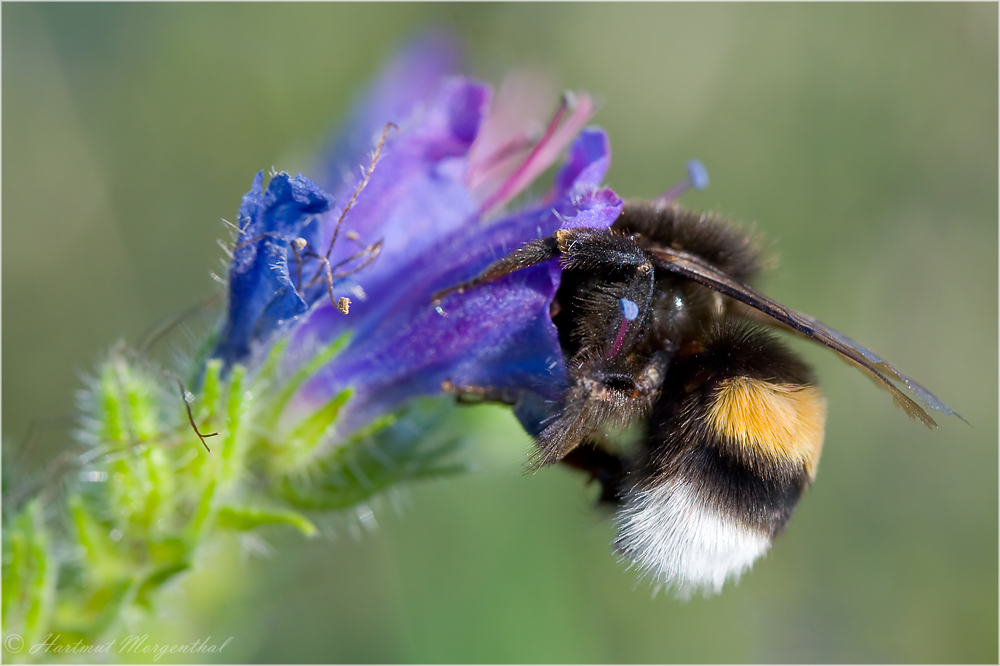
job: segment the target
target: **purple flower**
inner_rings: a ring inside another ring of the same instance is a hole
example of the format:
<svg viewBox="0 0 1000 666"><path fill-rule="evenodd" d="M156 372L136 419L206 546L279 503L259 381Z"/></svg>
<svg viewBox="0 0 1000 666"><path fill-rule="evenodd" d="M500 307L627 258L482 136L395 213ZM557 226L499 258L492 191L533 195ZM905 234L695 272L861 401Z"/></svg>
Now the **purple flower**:
<svg viewBox="0 0 1000 666"><path fill-rule="evenodd" d="M229 364L257 365L278 338L288 338L279 374L288 378L347 332L351 344L302 383L280 419L286 425L298 423L348 389L352 399L338 417L337 432L346 435L416 395L440 393L443 382L495 388L522 399L522 420L529 424L538 420L530 414L546 401L557 400L565 385L565 367L549 308L561 277L557 261L538 265L450 298L437 310L430 294L469 278L525 242L573 226L608 227L621 214L622 202L613 191L599 187L609 164L609 144L602 129L581 129L594 110L589 96L567 96L540 137L523 113L526 92L515 85L503 88L495 100L489 85L451 74L458 59L453 45L434 35L410 46L391 64L354 111L349 129L333 143L333 154L319 169L331 196L305 177L276 174L262 193L260 174L240 207L243 230L231 267L229 312L214 354ZM568 158L539 202L512 213L498 212L561 156L569 145ZM336 233L342 211L364 176L355 165L370 163L370 152L386 124L391 123L379 162ZM344 274L370 247L381 249L377 259L356 273ZM330 301L331 292L353 299L346 317ZM337 280L323 279L327 247L329 264Z"/></svg>

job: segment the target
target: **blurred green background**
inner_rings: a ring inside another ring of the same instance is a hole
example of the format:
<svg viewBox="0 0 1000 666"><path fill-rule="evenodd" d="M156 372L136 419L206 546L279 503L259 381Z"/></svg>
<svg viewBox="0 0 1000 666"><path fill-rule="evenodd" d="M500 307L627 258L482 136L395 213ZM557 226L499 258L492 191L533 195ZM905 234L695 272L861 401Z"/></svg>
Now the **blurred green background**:
<svg viewBox="0 0 1000 666"><path fill-rule="evenodd" d="M464 409L481 473L417 486L367 515L332 519L325 538L307 542L290 531L272 531L256 542L219 543L143 628L155 642L234 639L215 660L230 662L996 662L998 639L998 263L997 4L552 5L290 4L4 4L2 8L3 216L3 438L16 451L36 420L28 457L39 464L67 446L71 433L60 417L71 413L80 378L120 336L134 344L152 325L214 292L223 217L233 219L255 173L263 167L307 172L321 142L395 44L425 25L449 25L468 41L471 72L495 82L513 65L546 67L561 86L590 90L605 101L595 121L609 130L614 153L608 183L627 197L653 197L682 176L685 160L697 156L711 171L711 187L683 201L755 222L782 262L761 285L769 294L838 328L887 357L963 414L972 426L947 418L935 432L912 422L863 376L821 348L797 345L816 367L830 401L826 447L817 482L769 556L719 597L682 603L652 592L614 560L609 522L589 506L591 495L581 478L557 468L526 477L519 469L529 443L507 412L493 408Z"/></svg>

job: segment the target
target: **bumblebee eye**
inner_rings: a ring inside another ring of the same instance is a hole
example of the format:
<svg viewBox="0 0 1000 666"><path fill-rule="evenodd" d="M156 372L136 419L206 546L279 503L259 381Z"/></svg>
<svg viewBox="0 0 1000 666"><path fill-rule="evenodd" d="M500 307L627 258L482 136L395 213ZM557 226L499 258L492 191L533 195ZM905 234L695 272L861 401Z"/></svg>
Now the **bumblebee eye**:
<svg viewBox="0 0 1000 666"><path fill-rule="evenodd" d="M650 418L650 429L645 446L633 463L633 485L622 493L624 499L616 517L616 549L659 582L674 588L681 597L698 590L719 592L727 579L737 579L769 546L772 538L783 529L802 493L814 477L822 445L826 409L824 398L811 382L808 368L773 337L746 325L725 324L706 338L703 351L675 365Z"/></svg>

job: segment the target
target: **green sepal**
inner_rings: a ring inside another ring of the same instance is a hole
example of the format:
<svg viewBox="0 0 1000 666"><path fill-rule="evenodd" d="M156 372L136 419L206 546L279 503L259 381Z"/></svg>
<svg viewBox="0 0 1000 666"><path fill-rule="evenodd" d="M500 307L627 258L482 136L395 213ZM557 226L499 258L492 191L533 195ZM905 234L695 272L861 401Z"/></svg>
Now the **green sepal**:
<svg viewBox="0 0 1000 666"><path fill-rule="evenodd" d="M319 409L305 418L286 435L278 435L280 445L272 445L273 450L272 467L278 475L293 473L311 466L320 454L324 444L335 429L335 424L341 409L349 400L353 394L353 390L349 388L337 394Z"/></svg>
<svg viewBox="0 0 1000 666"><path fill-rule="evenodd" d="M225 506L220 509L216 518L216 524L223 529L239 531L248 531L260 526L268 524L285 524L293 526L300 530L305 536L312 537L317 533L317 529L311 521L299 512L287 510L239 506Z"/></svg>
<svg viewBox="0 0 1000 666"><path fill-rule="evenodd" d="M198 400L203 410L208 412L209 417L217 415L220 409L220 398L222 386L221 374L222 366L221 360L217 359L213 359L207 363L201 390ZM196 413L196 422L200 414Z"/></svg>
<svg viewBox="0 0 1000 666"><path fill-rule="evenodd" d="M349 388L340 392L310 416L303 420L288 436L289 440L295 442L304 442L309 449L317 446L324 435L330 431L339 414L340 410L353 394L353 390Z"/></svg>
<svg viewBox="0 0 1000 666"><path fill-rule="evenodd" d="M345 332L324 348L319 351L290 377L283 381L281 390L270 402L260 421L261 425L267 430L273 432L277 426L281 415L296 392L300 389L303 384L337 356L350 342L351 332ZM274 347L269 355L264 367L258 378L269 382L276 372L279 357L284 353L286 341L282 341Z"/></svg>
<svg viewBox="0 0 1000 666"><path fill-rule="evenodd" d="M151 540L148 545L149 553L149 563L156 568L170 567L185 561L189 558L194 546L193 542L185 536L169 536L156 540Z"/></svg>
<svg viewBox="0 0 1000 666"><path fill-rule="evenodd" d="M222 464L219 478L225 486L234 481L240 472L246 451L246 445L248 438L244 424L247 414L251 411L254 402L253 397L244 387L247 371L244 366L238 365L231 369L229 387L226 405L226 416L225 439L221 452Z"/></svg>
<svg viewBox="0 0 1000 666"><path fill-rule="evenodd" d="M143 369L129 362L121 352L115 350L104 365L99 380L100 402L104 413L99 415L102 439L121 448L147 441L160 434L158 402L161 388Z"/></svg>
<svg viewBox="0 0 1000 666"><path fill-rule="evenodd" d="M74 495L69 498L69 506L77 540L83 551L84 557L91 580L86 583L100 585L110 581L118 580L129 574L130 564L119 554L117 545L111 536L112 529L99 521L92 515L83 498L79 495ZM124 538L119 531L119 539Z"/></svg>
<svg viewBox="0 0 1000 666"><path fill-rule="evenodd" d="M462 444L461 438L433 434L449 405L431 400L413 402L398 413L378 419L343 442L313 466L307 475L289 475L282 478L276 489L281 498L301 510L324 510L345 509L365 501L381 491L402 482L459 473L467 470L465 465L450 461Z"/></svg>
<svg viewBox="0 0 1000 666"><path fill-rule="evenodd" d="M145 578L136 591L134 602L139 605L151 610L153 603L153 595L162 585L170 580L177 575L191 568L190 561L182 561L167 565L156 569Z"/></svg>

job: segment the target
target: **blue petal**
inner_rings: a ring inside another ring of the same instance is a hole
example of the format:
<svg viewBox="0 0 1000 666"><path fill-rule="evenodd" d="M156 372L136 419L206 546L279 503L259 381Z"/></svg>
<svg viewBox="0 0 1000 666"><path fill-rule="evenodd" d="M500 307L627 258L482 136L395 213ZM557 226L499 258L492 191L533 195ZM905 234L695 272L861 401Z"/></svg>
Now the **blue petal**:
<svg viewBox="0 0 1000 666"><path fill-rule="evenodd" d="M316 217L333 207L333 200L314 183L300 174L292 178L284 173L276 174L271 180L266 191L262 191L263 171L254 180L250 192L243 197L240 213L240 222L243 232L238 240L229 274L229 307L227 320L212 356L223 359L227 366L237 362L245 362L257 348L266 345L277 332L284 329L305 312L322 290L314 289L309 303L303 297L288 269L297 267L290 243L298 237L314 244L318 236Z"/></svg>

